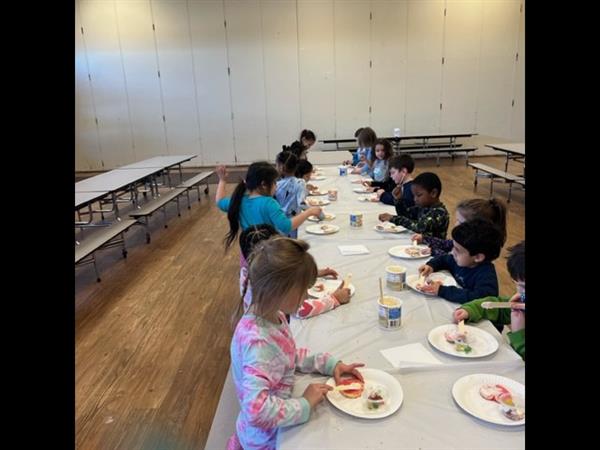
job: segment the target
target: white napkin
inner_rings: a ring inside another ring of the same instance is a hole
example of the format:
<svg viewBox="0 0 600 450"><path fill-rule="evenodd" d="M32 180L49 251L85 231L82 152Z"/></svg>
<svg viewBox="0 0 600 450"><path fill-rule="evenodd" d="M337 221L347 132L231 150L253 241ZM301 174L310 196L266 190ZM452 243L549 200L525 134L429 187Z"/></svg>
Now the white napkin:
<svg viewBox="0 0 600 450"><path fill-rule="evenodd" d="M406 363L431 364L442 364L439 360L420 343L415 343L406 345L380 350L382 354L393 366L397 368Z"/></svg>
<svg viewBox="0 0 600 450"><path fill-rule="evenodd" d="M341 245L337 247L340 251L342 255L352 255L369 254L370 252L366 246L362 245Z"/></svg>

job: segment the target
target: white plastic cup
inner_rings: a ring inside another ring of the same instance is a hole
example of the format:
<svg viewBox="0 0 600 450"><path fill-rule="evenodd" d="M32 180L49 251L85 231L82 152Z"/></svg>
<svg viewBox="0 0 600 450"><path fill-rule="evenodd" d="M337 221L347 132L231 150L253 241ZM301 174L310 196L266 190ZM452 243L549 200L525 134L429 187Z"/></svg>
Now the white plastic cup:
<svg viewBox="0 0 600 450"><path fill-rule="evenodd" d="M398 265L391 265L386 267L386 284L389 289L397 291L401 291L405 288L406 278L406 274L407 270L405 267Z"/></svg>
<svg viewBox="0 0 600 450"><path fill-rule="evenodd" d="M378 301L378 319L380 327L386 330L395 330L399 329L401 325L402 305L402 300L396 297L384 295L383 299L379 298Z"/></svg>
<svg viewBox="0 0 600 450"><path fill-rule="evenodd" d="M363 213L361 212L352 212L354 213L350 213L350 226L355 228L362 227L363 225Z"/></svg>

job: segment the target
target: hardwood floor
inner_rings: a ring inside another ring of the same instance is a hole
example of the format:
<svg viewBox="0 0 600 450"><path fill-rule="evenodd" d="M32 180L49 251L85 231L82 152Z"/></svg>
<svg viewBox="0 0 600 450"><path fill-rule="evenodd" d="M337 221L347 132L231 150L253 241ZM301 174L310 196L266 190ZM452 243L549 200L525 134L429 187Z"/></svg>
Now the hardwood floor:
<svg viewBox="0 0 600 450"><path fill-rule="evenodd" d="M230 317L239 300L239 252L235 244L226 254L221 241L228 229L227 217L214 206L214 184L208 198L203 193L201 203L195 202L196 194L192 191L192 207L189 211L183 205L181 218L177 217L174 206L169 207L168 229L163 229L162 213L151 219L152 242L146 245L143 230L135 226L125 235L130 256L124 260L118 247L97 253L102 282L97 284L92 266L76 268L75 282L76 334L76 447L81 450L102 449L200 449L204 447L229 365L229 345L232 332ZM451 226L455 220L455 206L460 200L477 196L487 199L490 181L480 180L477 193L473 193L473 170L459 157L454 162L442 158L440 167L436 167L434 159L418 159L415 173L434 171L442 178L442 199L451 213ZM508 240L500 258L495 263L499 277L501 294L510 294L515 290L506 269L506 248L524 239L524 191L515 185L508 209ZM504 159L500 157L471 158L499 168L504 168ZM505 201L508 187L498 183L494 188L496 196ZM519 174L523 165L512 161L508 170Z"/></svg>

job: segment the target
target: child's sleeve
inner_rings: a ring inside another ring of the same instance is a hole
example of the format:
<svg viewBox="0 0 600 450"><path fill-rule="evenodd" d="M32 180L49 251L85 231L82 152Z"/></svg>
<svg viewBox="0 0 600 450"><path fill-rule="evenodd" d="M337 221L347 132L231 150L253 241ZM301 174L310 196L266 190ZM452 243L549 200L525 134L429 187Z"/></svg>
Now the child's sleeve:
<svg viewBox="0 0 600 450"><path fill-rule="evenodd" d="M218 209L219 208L221 211L228 212L229 207L230 203L230 197L225 197L221 199L217 202Z"/></svg>
<svg viewBox="0 0 600 450"><path fill-rule="evenodd" d="M296 198L297 204L298 206L303 205L301 204L305 202L305 199L307 195L306 190L306 186L303 180L298 179L296 190ZM300 211L297 212L300 213Z"/></svg>
<svg viewBox="0 0 600 450"><path fill-rule="evenodd" d="M503 325L510 324L511 320L510 315L510 309L483 309L481 305L484 302L505 302L509 301L510 297L492 297L490 296L474 300L461 305L461 308L466 310L469 315L468 322L479 322L480 320L487 319L494 323Z"/></svg>
<svg viewBox="0 0 600 450"><path fill-rule="evenodd" d="M291 219L286 216L283 210L277 201L271 197L267 197L267 214L270 220L273 224L276 229L283 234L288 234L292 229L292 223Z"/></svg>
<svg viewBox="0 0 600 450"><path fill-rule="evenodd" d="M521 356L524 361L525 359L525 329L522 329L516 332L511 332L507 333L511 347Z"/></svg>
<svg viewBox="0 0 600 450"><path fill-rule="evenodd" d="M318 372L325 375L332 375L335 367L339 360L328 353L319 353L308 356L308 349L304 348L300 348L296 350L296 361L295 359L296 370L306 373Z"/></svg>
<svg viewBox="0 0 600 450"><path fill-rule="evenodd" d="M323 313L331 310L335 308L340 305L339 301L337 299L332 293L322 298L313 298L305 299L296 313L296 317L303 319L309 318Z"/></svg>
<svg viewBox="0 0 600 450"><path fill-rule="evenodd" d="M476 278L472 288L461 288L454 286L441 286L438 292L438 296L450 301L460 303L462 304L475 299L479 299L488 296L498 296L498 283L496 274L490 272Z"/></svg>
<svg viewBox="0 0 600 450"><path fill-rule="evenodd" d="M453 256L446 254L432 258L425 263L432 267L434 272L442 270L447 270L452 271L453 264L452 266Z"/></svg>
<svg viewBox="0 0 600 450"><path fill-rule="evenodd" d="M402 203L401 201L396 204L396 211L399 215L391 217L390 221L396 225L400 225L413 231L420 233L423 231L422 229L425 224L422 220L418 218L418 207L414 207L406 208L403 201Z"/></svg>
<svg viewBox="0 0 600 450"><path fill-rule="evenodd" d="M424 236L422 242L430 247L432 256L439 256L447 254L452 250L453 246L453 240L448 240L439 238L432 236Z"/></svg>
<svg viewBox="0 0 600 450"><path fill-rule="evenodd" d="M271 390L276 387L282 378L285 365L285 361L277 361L282 357L274 348L274 344L264 340L260 340L250 344L244 356L243 367L243 376L241 388L244 392L241 403L241 407L251 426L263 428L272 428L300 424L306 422L310 416L310 405L304 397L284 399L275 395L270 395Z"/></svg>

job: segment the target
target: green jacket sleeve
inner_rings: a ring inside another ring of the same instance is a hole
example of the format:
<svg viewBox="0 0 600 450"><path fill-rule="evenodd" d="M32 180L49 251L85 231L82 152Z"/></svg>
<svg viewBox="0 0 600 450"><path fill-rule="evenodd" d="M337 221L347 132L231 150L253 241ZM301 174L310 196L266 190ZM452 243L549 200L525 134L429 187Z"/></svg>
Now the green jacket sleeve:
<svg viewBox="0 0 600 450"><path fill-rule="evenodd" d="M511 332L507 333L510 343L514 350L525 360L525 328L516 332Z"/></svg>
<svg viewBox="0 0 600 450"><path fill-rule="evenodd" d="M482 303L487 301L494 302L506 302L510 300L510 297L494 297L490 296L465 303L461 305L461 308L465 309L469 314L468 322L478 322L483 319L487 319L496 324L506 325L511 323L511 309L507 308L501 309L483 309L481 305Z"/></svg>

